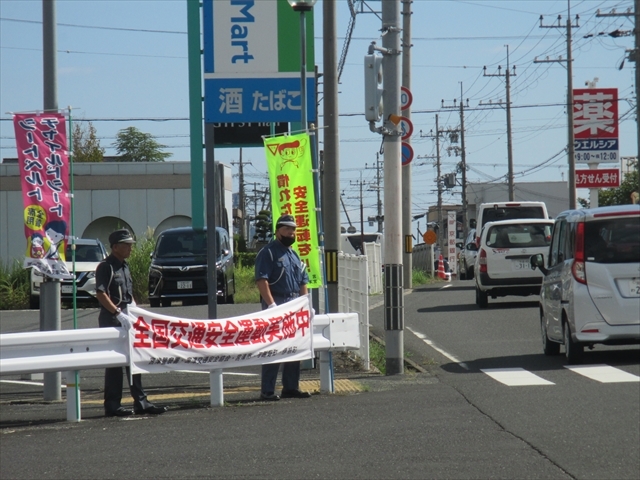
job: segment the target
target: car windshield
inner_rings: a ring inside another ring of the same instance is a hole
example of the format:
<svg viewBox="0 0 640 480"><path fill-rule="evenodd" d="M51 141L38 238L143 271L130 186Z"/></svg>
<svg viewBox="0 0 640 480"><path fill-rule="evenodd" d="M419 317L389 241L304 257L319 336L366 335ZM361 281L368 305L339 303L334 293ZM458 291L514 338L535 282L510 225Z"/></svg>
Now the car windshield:
<svg viewBox="0 0 640 480"><path fill-rule="evenodd" d="M103 260L104 256L102 250L98 244L90 245L80 245L76 244L76 259L75 257L76 262L99 262ZM72 253L71 244L68 244L65 253L65 258L68 262L72 261Z"/></svg>
<svg viewBox="0 0 640 480"><path fill-rule="evenodd" d="M616 218L586 222L585 231L585 244L587 260L597 263L635 263L640 262L640 216L623 218Z"/></svg>
<svg viewBox="0 0 640 480"><path fill-rule="evenodd" d="M530 207L522 206L519 207L513 206L505 208L488 208L483 211L482 225L483 225L489 222L527 218L544 219L545 217L542 207L536 206L528 206Z"/></svg>
<svg viewBox="0 0 640 480"><path fill-rule="evenodd" d="M182 232L169 233L161 235L156 248L156 256L159 258L185 257L196 256L206 256L207 250L207 232L186 231ZM219 234L217 235L218 243L218 250L220 250L220 245L221 239Z"/></svg>
<svg viewBox="0 0 640 480"><path fill-rule="evenodd" d="M550 245L551 231L551 224L524 224L495 225L489 230L487 240L487 246L495 248L518 248L541 247Z"/></svg>

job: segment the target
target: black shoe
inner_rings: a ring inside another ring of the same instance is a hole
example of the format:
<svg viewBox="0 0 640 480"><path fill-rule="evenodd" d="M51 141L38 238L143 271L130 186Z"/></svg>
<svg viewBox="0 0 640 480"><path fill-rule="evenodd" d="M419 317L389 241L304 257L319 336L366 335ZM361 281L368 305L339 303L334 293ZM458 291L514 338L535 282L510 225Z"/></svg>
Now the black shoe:
<svg viewBox="0 0 640 480"><path fill-rule="evenodd" d="M113 411L105 411L105 415L108 417L123 417L133 415L134 412L121 406L122 407L120 407Z"/></svg>
<svg viewBox="0 0 640 480"><path fill-rule="evenodd" d="M312 395L308 392L304 392L302 391L298 390L282 390L281 395L282 398L310 398L311 396Z"/></svg>
<svg viewBox="0 0 640 480"><path fill-rule="evenodd" d="M273 393L269 394L261 393L260 398L261 400L266 401L279 401L281 397Z"/></svg>
<svg viewBox="0 0 640 480"><path fill-rule="evenodd" d="M163 407L152 405L150 405L150 406L144 409L135 409L135 413L138 414L148 414L157 415L165 413L168 409L166 406L161 406Z"/></svg>

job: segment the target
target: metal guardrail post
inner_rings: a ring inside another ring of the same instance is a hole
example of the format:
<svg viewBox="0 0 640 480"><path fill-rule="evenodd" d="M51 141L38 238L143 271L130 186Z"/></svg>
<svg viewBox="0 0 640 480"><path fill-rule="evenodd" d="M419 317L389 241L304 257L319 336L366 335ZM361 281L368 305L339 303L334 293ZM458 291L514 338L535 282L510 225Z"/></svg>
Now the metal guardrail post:
<svg viewBox="0 0 640 480"><path fill-rule="evenodd" d="M80 403L80 399L79 376L77 371L65 371L66 383L67 411L67 421L74 422L81 422Z"/></svg>
<svg viewBox="0 0 640 480"><path fill-rule="evenodd" d="M211 406L224 406L223 379L223 369L218 369L210 371L210 402Z"/></svg>

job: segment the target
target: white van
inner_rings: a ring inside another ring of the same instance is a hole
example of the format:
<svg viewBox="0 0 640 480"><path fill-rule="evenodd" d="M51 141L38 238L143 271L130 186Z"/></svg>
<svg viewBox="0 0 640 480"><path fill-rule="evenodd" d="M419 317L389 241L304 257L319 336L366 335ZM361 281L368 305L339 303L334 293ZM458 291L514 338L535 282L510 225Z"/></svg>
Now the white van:
<svg viewBox="0 0 640 480"><path fill-rule="evenodd" d="M532 201L524 202L501 202L483 203L478 206L476 217L476 244L479 249L480 243L480 234L485 223L507 220L531 218L532 219L549 219L548 211L544 202Z"/></svg>
<svg viewBox="0 0 640 480"><path fill-rule="evenodd" d="M365 243L377 243L381 245L381 256L384 260L384 234L377 232L365 233L363 234L359 233L345 234L341 234L341 239L340 250L344 253L356 255L362 255L362 251L361 244L363 239Z"/></svg>
<svg viewBox="0 0 640 480"><path fill-rule="evenodd" d="M570 363L578 362L585 348L597 344L616 345L640 343L640 205L624 205L581 210L571 210L563 212L557 218L547 255L538 254L531 257L531 267L540 269L544 275L540 297L540 315L543 350L546 355L560 354L560 346L564 344L565 354Z"/></svg>

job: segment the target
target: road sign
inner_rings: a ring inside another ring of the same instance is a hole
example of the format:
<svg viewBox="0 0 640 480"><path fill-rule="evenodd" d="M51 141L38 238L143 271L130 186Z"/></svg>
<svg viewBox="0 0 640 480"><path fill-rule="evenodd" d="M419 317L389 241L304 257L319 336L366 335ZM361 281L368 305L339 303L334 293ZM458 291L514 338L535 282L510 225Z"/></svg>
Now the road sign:
<svg viewBox="0 0 640 480"><path fill-rule="evenodd" d="M401 110L405 110L409 108L411 106L413 99L412 94L408 88L403 86L401 88L400 102L401 100Z"/></svg>
<svg viewBox="0 0 640 480"><path fill-rule="evenodd" d="M576 163L619 163L618 126L618 91L614 88L592 88L590 89L573 89L574 103L573 111L574 121L574 145L575 153L574 157Z"/></svg>
<svg viewBox="0 0 640 480"><path fill-rule="evenodd" d="M406 140L410 138L413 132L413 125L411 121L406 117L400 117L400 121L398 125L399 125L402 135L401 139Z"/></svg>
<svg viewBox="0 0 640 480"><path fill-rule="evenodd" d="M615 168L613 169L600 169L576 170L576 188L603 188L620 187L620 173L619 169Z"/></svg>
<svg viewBox="0 0 640 480"><path fill-rule="evenodd" d="M423 239L425 243L429 245L433 245L437 241L437 237L436 233L432 230L429 230L423 234Z"/></svg>
<svg viewBox="0 0 640 480"><path fill-rule="evenodd" d="M299 14L290 7L287 0L265 1L244 0L232 1L203 0L203 23L205 115L205 123L300 122L301 105L300 78L300 46L299 29L290 28L299 21ZM306 13L307 25L307 119L312 122L316 116L313 11Z"/></svg>
<svg viewBox="0 0 640 480"><path fill-rule="evenodd" d="M414 156L414 151L411 145L405 142L402 142L401 147L402 166L410 164Z"/></svg>

